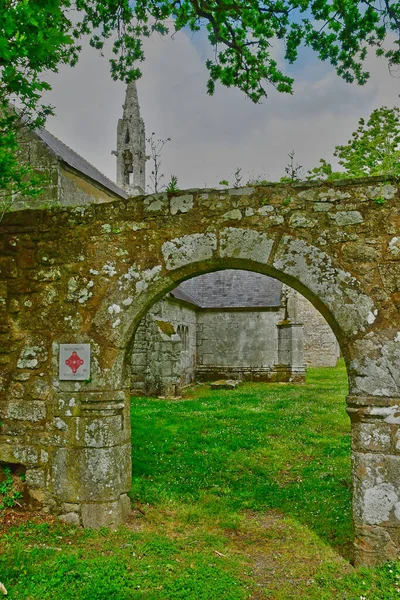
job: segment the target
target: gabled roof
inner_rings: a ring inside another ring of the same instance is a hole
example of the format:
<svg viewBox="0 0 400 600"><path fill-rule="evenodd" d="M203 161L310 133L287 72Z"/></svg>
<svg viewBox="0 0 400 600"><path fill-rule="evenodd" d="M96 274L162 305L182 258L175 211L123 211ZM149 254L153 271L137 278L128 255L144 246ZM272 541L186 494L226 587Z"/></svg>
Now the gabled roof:
<svg viewBox="0 0 400 600"><path fill-rule="evenodd" d="M211 308L277 308L281 306L282 283L275 279L258 273L242 270L228 269L198 276L183 282L170 293L173 297L191 303L200 308L206 309Z"/></svg>
<svg viewBox="0 0 400 600"><path fill-rule="evenodd" d="M45 143L52 153L69 166L83 174L118 196L124 198L129 198L128 194L103 174L86 160L45 129L35 130L36 135Z"/></svg>

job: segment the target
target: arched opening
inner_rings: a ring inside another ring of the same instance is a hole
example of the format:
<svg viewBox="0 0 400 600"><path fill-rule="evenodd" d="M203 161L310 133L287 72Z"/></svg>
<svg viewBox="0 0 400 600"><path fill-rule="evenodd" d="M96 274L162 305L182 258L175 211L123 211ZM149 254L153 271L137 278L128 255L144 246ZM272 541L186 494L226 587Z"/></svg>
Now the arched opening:
<svg viewBox="0 0 400 600"><path fill-rule="evenodd" d="M0 463L25 465L27 483L45 508L67 521L88 527L117 526L124 522L129 504L127 494L131 488L131 435L129 403L130 365L135 330L148 310L183 281L222 269L243 269L276 278L304 295L324 316L340 343L350 383L346 407L351 417L354 498L353 503L355 562L371 565L398 557L400 516L399 406L400 338L398 299L397 187L374 181L268 186L229 190L193 190L116 200L93 205L36 211L34 220L27 211L5 217L2 281L3 308L6 324L2 386ZM213 429L213 439L203 437L211 431L207 420L198 431L198 461L215 458L213 486L199 486L207 492L209 509L224 516L225 529L232 529L232 513L221 511L219 497L230 498L230 483L219 476L233 473L232 487L239 481L248 503L241 513L253 510L251 500L264 499L307 485L314 473L295 471L295 465L308 465L305 446L310 440L318 451L332 439L332 423L342 411L315 399L315 386L310 396L321 417L303 438L299 428L313 411L298 395L304 387L270 383L268 390L277 385L267 439L264 409L272 405L260 389L257 402L218 410L215 401L203 400L210 419L217 419L221 427ZM61 378L62 346L73 344L90 350L90 378L79 380ZM195 439L195 426L189 415L177 413L167 429L174 440L160 448L153 466L165 456L176 453L176 420L188 424L187 439ZM286 497L285 511L299 522L310 507L318 505L310 487L303 496L310 506L299 505L294 495ZM272 461L251 445L259 431L275 454ZM280 427L289 426L289 455L276 445ZM280 484L268 478L283 456L289 456L278 472L288 478ZM195 464L182 463L182 489L186 489L185 477L198 469ZM318 483L328 486L335 479L329 469L319 473ZM250 450L246 464L232 468L234 458ZM315 530L326 522L319 507L314 512ZM328 382L322 386L328 403L335 390ZM221 439L231 441L230 455L217 445ZM388 201L377 209L375 200L384 190ZM324 450L320 458L331 464L335 452ZM294 388L292 399L282 402L282 390ZM247 414L247 433L235 428ZM175 340L182 345L187 337L183 328ZM238 498L224 508L238 508ZM149 455L144 457L145 467L150 469ZM174 411L186 403L176 400ZM203 405L193 398L191 407ZM323 513L335 515L327 505ZM153 425L148 438L159 430ZM234 391L240 396L245 385ZM134 433L140 420L134 418Z"/></svg>
<svg viewBox="0 0 400 600"><path fill-rule="evenodd" d="M391 468L397 463L390 454L386 443L394 436L389 430L393 411L396 400L388 397L396 394L396 383L391 374L390 365L396 363L396 330L382 328L378 319L379 303L364 283L352 275L329 248L325 251L306 241L302 236L264 233L253 229L226 227L218 231L208 229L208 220L198 224L190 220L193 233L187 234L186 217L181 222L175 219L173 232L165 226L156 233L140 229L140 238L143 242L143 259L124 267L120 276L113 281L92 322L91 336L100 341L106 353L102 361L113 365L111 383L109 377L111 371L95 373L96 383L116 396L115 389L126 399L130 380L130 365L135 331L149 308L184 281L199 275L224 269L242 269L274 277L304 295L328 322L340 345L347 371L349 387L348 408L352 421L354 471L353 484L354 491L353 514L355 526L355 562L373 564L379 561L380 551L389 558L393 557L397 547L391 536L397 522L393 516L391 530L387 523L387 513L377 503L387 489L397 490ZM178 205L173 198L146 199L145 211L158 211L161 203L168 201L172 212L178 209L186 211L190 197L181 197ZM119 511L129 487L120 467L114 477L120 491ZM370 452L380 452L388 466L383 483L375 456ZM391 507L396 505L398 495L394 490L389 497ZM377 441L373 432L377 426L385 432ZM126 443L121 450L128 462ZM369 543L372 529L376 540ZM155 255L148 253L149 243ZM134 252L142 251L139 243ZM379 331L382 337L375 336L375 331ZM329 407L323 413L326 419Z"/></svg>
<svg viewBox="0 0 400 600"><path fill-rule="evenodd" d="M151 307L142 320L136 333L130 364L132 371L132 392L160 395L177 395L184 386L194 382L227 379L262 381L304 381L306 366L335 366L340 355L339 345L334 334L323 317L302 295L275 279L258 273L236 269L227 269L198 276L183 282Z"/></svg>
<svg viewBox="0 0 400 600"><path fill-rule="evenodd" d="M132 183L133 173L133 157L132 153L129 149L125 149L123 153L124 169L124 184L129 185Z"/></svg>
<svg viewBox="0 0 400 600"><path fill-rule="evenodd" d="M131 345L135 398L132 405L133 449L133 504L151 511L179 511L190 525L210 527L210 523L224 535L227 529L239 541L258 520L268 524L268 536L276 528L298 542L292 530L293 522L299 523L305 546L317 543L317 555L325 544L331 545L331 556L351 558L352 533L351 506L350 423L345 411L347 375L343 360L339 361L338 342L326 320L302 295L277 280L255 272L227 269L188 279L152 305L136 331L139 354ZM233 391L222 389L212 390L207 382L233 378L243 382ZM183 353L194 346L191 379L183 378ZM139 378L146 339L146 327L149 340L146 368L149 384ZM157 400L144 398L140 391L158 396ZM307 336L303 339L304 322L305 318L309 320ZM159 376L156 386L151 374L152 368ZM308 380L304 383L306 361L309 367ZM200 380L202 384L194 388L186 385ZM278 553L287 545L277 543ZM278 362L285 354L289 363ZM155 336L159 345L155 352Z"/></svg>
<svg viewBox="0 0 400 600"><path fill-rule="evenodd" d="M320 316L321 321L336 339L337 351L344 359L350 376L351 372L350 357L348 352L347 333L355 325L348 323L350 315L360 320L360 327L362 319L367 319L364 315L365 309L361 302L357 305L357 295L347 297L347 290L335 289L339 294L334 292L334 285L327 284L326 288L332 290L333 306L327 305L326 290L319 294L297 277L287 272L279 270L272 265L236 258L232 259L228 259L191 264L184 268L175 270L172 278L165 278L161 280L157 276L154 283L143 282L144 291L138 299L136 308L132 312L132 318L126 326L124 336L126 340L124 360L125 364L129 366L136 331L142 319L155 304L177 288L183 283L221 270L244 271L276 280L281 284L297 293L297 297L305 306L296 308L304 318L309 310Z"/></svg>

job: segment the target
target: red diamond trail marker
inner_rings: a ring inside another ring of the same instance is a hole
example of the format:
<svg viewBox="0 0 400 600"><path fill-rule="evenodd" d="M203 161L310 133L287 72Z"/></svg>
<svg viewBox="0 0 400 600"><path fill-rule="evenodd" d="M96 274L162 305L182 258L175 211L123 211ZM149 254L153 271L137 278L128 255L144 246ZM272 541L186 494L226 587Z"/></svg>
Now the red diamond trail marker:
<svg viewBox="0 0 400 600"><path fill-rule="evenodd" d="M59 380L86 380L90 378L90 344L60 344L59 365Z"/></svg>
<svg viewBox="0 0 400 600"><path fill-rule="evenodd" d="M74 374L76 373L80 366L84 364L85 361L78 356L77 352L73 351L71 355L65 362L71 369Z"/></svg>

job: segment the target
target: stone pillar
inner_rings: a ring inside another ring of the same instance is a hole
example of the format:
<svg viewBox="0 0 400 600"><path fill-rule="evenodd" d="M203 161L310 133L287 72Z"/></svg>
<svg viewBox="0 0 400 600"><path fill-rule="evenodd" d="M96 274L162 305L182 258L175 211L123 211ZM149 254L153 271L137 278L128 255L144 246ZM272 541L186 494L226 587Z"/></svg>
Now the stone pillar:
<svg viewBox="0 0 400 600"><path fill-rule="evenodd" d="M52 491L59 507L60 518L68 522L95 528L103 526L116 527L124 521L129 511L130 503L127 494L131 484L131 454L129 395L126 391L81 391L77 393L66 392L58 393L55 402L55 423L64 442L55 450L52 458L51 479Z"/></svg>
<svg viewBox="0 0 400 600"><path fill-rule="evenodd" d="M175 334L170 337L163 335L157 344L158 347L157 358L159 373L159 388L157 392L160 396L174 397L180 392L182 342L176 333Z"/></svg>
<svg viewBox="0 0 400 600"><path fill-rule="evenodd" d="M400 550L400 398L360 396L347 396L348 410L352 424L353 492L354 549L355 547L354 561L356 565L374 566L388 560L395 560L399 558Z"/></svg>
<svg viewBox="0 0 400 600"><path fill-rule="evenodd" d="M278 374L278 380L283 381L290 381L301 382L305 380L306 367L305 366L304 359L303 324L293 323L286 319L277 325L278 333L278 364L274 367Z"/></svg>

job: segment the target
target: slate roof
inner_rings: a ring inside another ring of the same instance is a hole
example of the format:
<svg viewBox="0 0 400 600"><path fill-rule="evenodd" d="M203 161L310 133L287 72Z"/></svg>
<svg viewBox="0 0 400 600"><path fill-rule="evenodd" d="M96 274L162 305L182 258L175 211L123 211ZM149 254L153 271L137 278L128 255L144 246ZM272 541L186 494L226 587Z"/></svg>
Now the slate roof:
<svg viewBox="0 0 400 600"><path fill-rule="evenodd" d="M184 290L184 287L182 283L181 285L174 289L171 293L171 295L175 298L195 305L196 306L200 307L199 301L201 301L197 298L190 294L188 291Z"/></svg>
<svg viewBox="0 0 400 600"><path fill-rule="evenodd" d="M45 129L35 130L36 134L57 157L74 169L85 175L103 187L109 190L120 197L125 198L129 197L127 193L120 188L86 160Z"/></svg>
<svg viewBox="0 0 400 600"><path fill-rule="evenodd" d="M266 308L279 307L281 303L282 282L258 273L234 269L228 269L198 276L182 283L170 293L175 298L189 302L200 308L206 309L211 308Z"/></svg>

